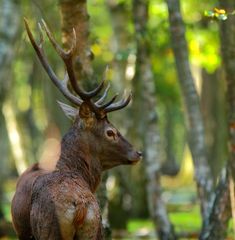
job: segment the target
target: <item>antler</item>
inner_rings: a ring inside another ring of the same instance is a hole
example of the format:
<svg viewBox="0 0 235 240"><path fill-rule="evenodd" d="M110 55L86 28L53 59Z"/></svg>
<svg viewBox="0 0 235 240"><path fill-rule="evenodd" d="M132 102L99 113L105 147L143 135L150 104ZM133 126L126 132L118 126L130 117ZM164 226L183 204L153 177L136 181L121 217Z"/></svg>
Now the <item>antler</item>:
<svg viewBox="0 0 235 240"><path fill-rule="evenodd" d="M29 27L28 23L26 19L24 19L26 30L31 43L34 48L41 63L51 80L62 93L66 98L79 107L85 101L98 118L104 118L108 112L111 112L123 108L128 105L131 99L131 94L126 98L114 103L118 95L117 93L111 100L106 103L103 103L107 95L110 86L108 85L103 94L95 103L92 98L96 96L103 89L106 78L104 77L100 84L93 90L88 92L81 89L78 84L73 67L73 58L75 53L76 45L76 33L73 28L73 39L71 47L68 51L64 50L56 41L47 26L43 19L42 21L43 29L44 29L52 45L56 51L63 61L66 67L66 74L64 80L62 81L57 77L50 65L44 53L43 46L43 42L44 42L41 24L39 22L40 36L40 40L39 44L37 44ZM75 92L79 97L75 96L69 90L67 86L68 81L70 81L72 87Z"/></svg>

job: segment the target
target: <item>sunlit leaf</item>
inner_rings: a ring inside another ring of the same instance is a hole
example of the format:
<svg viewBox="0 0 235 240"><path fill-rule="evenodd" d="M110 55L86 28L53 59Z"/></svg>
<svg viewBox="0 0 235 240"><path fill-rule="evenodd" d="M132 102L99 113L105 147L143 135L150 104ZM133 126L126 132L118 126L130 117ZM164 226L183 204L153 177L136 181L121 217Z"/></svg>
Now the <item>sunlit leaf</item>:
<svg viewBox="0 0 235 240"><path fill-rule="evenodd" d="M218 13L219 14L226 14L226 11L223 9L214 8L214 12Z"/></svg>

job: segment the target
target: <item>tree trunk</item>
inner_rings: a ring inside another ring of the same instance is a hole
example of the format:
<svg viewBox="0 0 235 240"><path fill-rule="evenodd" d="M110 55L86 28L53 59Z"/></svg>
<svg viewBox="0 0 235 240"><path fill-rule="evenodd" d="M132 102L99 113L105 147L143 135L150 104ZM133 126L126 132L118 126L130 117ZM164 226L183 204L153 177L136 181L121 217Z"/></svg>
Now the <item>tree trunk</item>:
<svg viewBox="0 0 235 240"><path fill-rule="evenodd" d="M222 172L219 183L218 183L215 194L215 199L213 207L211 212L210 215L208 223L203 225L202 231L199 238L201 240L222 240L226 239L227 232L228 228L228 224L229 220L231 217L230 198L230 194L229 183L230 182L229 171L228 169L224 169Z"/></svg>
<svg viewBox="0 0 235 240"><path fill-rule="evenodd" d="M154 222L157 233L160 239L176 239L174 231L167 214L166 208L161 196L160 174L161 168L160 137L159 132L156 125L157 121L155 93L155 89L153 75L150 60L150 53L147 38L147 31L148 11L149 1L145 0L133 0L133 13L136 39L137 51L136 73L133 81L134 95L133 110L134 114L134 119L138 121L138 125L143 127L139 128L143 141L144 149L144 157L146 172L148 183L147 191L148 191L149 210Z"/></svg>
<svg viewBox="0 0 235 240"><path fill-rule="evenodd" d="M77 79L88 85L84 80L90 79L93 73L91 62L93 58L93 55L90 49L89 38L89 16L87 10L87 0L59 0L62 22L62 41L65 48L70 48L73 40L73 29L75 29L76 35L76 45L77 47L74 61Z"/></svg>
<svg viewBox="0 0 235 240"><path fill-rule="evenodd" d="M229 17L226 21L222 22L220 27L221 41L221 48L223 61L225 72L225 76L227 84L227 101L229 109L228 113L229 141L229 152L230 156L229 158L230 172L232 175L234 181L235 179L235 15L229 15ZM235 2L232 0L220 0L220 4L221 8L225 8L227 12L232 12L235 8Z"/></svg>
<svg viewBox="0 0 235 240"><path fill-rule="evenodd" d="M195 169L195 178L197 186L198 194L200 200L201 210L202 216L204 221L207 221L211 209L213 205L213 181L211 171L207 159L206 154L204 134L204 126L202 116L200 109L199 98L196 91L193 77L190 69L188 51L187 43L185 37L185 29L180 10L180 4L179 0L166 0L168 6L170 27L171 36L173 51L174 51L176 67L181 88L187 113L188 127L187 125L189 144L191 151Z"/></svg>

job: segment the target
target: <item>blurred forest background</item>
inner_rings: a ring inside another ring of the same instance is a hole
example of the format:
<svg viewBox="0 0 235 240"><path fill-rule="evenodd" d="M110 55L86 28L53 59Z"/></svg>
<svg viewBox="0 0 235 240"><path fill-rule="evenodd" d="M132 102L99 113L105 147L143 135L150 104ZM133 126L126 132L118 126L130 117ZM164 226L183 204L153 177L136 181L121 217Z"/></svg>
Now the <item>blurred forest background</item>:
<svg viewBox="0 0 235 240"><path fill-rule="evenodd" d="M220 1L212 0L205 1L185 0L61 0L57 1L49 0L0 0L0 197L0 236L4 239L16 239L11 224L10 205L15 189L17 178L30 164L40 161L49 166L57 156L61 138L72 123L65 117L56 100L66 102L62 95L51 82L39 62L34 51L27 38L23 23L23 17L27 18L35 36L39 37L38 23L43 18L59 42L63 42L62 33L66 32L64 7L72 8L79 4L82 13L89 13L89 18L85 18L85 38L90 37L86 44L92 51L84 55L92 61L90 68L90 78L80 79L85 89L90 89L101 80L105 67L109 66L108 79L111 84L111 93L122 93L124 89L133 92L133 100L129 107L121 112L110 114L111 122L138 148L143 150L144 157L141 163L133 167L118 167L105 174L98 195L102 206L104 223L108 229L112 230L112 239L156 239L203 239L233 239L235 226L231 220L235 215L234 189L235 169L235 19L234 15L235 3L231 0ZM63 78L64 68L60 59L47 41L44 47L51 64L57 74ZM106 239L111 239L108 233Z"/></svg>

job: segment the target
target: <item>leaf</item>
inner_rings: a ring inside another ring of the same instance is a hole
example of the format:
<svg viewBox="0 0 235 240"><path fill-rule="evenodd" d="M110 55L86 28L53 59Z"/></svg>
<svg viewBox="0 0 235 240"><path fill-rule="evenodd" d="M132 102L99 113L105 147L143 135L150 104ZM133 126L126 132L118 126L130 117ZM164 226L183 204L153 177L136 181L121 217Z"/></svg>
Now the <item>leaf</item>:
<svg viewBox="0 0 235 240"><path fill-rule="evenodd" d="M221 15L226 14L226 11L223 9L222 9L214 8L214 12L219 14L223 14Z"/></svg>

